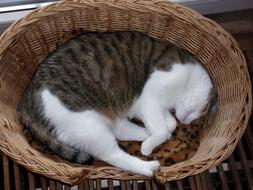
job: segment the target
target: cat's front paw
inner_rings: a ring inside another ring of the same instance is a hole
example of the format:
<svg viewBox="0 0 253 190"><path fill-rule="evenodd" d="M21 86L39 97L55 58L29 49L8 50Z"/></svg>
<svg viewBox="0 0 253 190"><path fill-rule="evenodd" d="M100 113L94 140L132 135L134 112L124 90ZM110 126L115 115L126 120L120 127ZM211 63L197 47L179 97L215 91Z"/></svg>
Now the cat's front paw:
<svg viewBox="0 0 253 190"><path fill-rule="evenodd" d="M141 151L142 155L147 156L148 156L152 153L153 149L152 149L147 141L144 141L141 146Z"/></svg>

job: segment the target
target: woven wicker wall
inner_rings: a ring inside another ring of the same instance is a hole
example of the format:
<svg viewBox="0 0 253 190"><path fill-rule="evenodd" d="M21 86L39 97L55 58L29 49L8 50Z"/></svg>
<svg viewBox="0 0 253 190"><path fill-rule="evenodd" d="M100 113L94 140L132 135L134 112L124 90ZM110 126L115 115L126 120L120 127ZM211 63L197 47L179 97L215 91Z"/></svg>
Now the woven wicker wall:
<svg viewBox="0 0 253 190"><path fill-rule="evenodd" d="M56 48L56 44L67 31L76 28L81 28L88 31L136 31L143 32L155 38L173 43L178 46L188 50L201 60L211 76L218 95L219 105L219 111L210 126L206 124L198 151L191 159L168 167L163 167L155 175L156 179L163 183L172 180L178 179L201 172L219 163L231 154L246 127L251 108L251 88L245 60L235 40L218 25L214 22L205 18L191 10L164 0L157 1L137 0L118 1L114 0L88 0L70 0L57 3L35 11L18 21L7 30L0 38L0 80L0 149L19 164L36 173L40 173L51 178L58 179L67 183L76 183L84 176L89 179L105 178L124 179L146 179L145 177L125 172L109 166L103 167L74 165L58 158L51 158L35 150L26 142L15 110L23 91L30 79L36 68L48 54Z"/></svg>

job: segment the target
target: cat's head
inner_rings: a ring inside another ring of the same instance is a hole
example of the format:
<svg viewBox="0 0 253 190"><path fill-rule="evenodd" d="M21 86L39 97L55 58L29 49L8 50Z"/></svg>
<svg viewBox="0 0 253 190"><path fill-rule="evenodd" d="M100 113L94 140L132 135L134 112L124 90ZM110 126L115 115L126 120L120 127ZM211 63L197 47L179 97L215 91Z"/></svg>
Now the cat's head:
<svg viewBox="0 0 253 190"><path fill-rule="evenodd" d="M205 114L208 111L211 100L214 98L214 92L212 83L210 78L208 74L204 69L204 68L199 65L195 65L189 72L191 72L182 92L175 105L176 116L179 121L184 124L189 124L193 121L199 118Z"/></svg>

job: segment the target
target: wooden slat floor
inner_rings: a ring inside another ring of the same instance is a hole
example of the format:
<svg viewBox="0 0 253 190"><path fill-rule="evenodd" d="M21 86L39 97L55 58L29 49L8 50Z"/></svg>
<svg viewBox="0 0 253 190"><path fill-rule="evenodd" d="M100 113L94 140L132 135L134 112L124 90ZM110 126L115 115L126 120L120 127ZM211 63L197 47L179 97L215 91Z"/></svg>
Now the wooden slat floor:
<svg viewBox="0 0 253 190"><path fill-rule="evenodd" d="M186 178L185 179L168 183L164 186L157 184L153 181L124 181L102 180L98 179L94 181L83 180L78 186L71 187L61 183L29 172L25 169L16 165L7 156L0 157L0 190L10 190L14 189L19 190L32 190L38 188L42 190L71 190L88 190L86 189L97 190L101 189L106 190L145 190L202 190L200 189L207 190L233 189L244 190L253 189L253 121L253 116L244 135L232 155L216 167L197 175ZM253 10L247 10L238 12L213 15L208 16L218 22L236 38L247 60L249 71L251 75L251 79L253 79Z"/></svg>

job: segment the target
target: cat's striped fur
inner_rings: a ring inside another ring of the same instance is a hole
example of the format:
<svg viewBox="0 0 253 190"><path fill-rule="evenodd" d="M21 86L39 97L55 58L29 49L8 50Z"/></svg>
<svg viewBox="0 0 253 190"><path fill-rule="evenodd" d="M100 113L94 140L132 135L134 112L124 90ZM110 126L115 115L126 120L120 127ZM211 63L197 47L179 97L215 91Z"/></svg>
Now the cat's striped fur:
<svg viewBox="0 0 253 190"><path fill-rule="evenodd" d="M70 146L62 143L57 140L52 132L53 126L50 126L48 120L43 117L41 99L37 92L46 87L63 102L65 106L74 111L80 111L93 109L112 119L112 120L128 111L135 98L139 96L147 79L154 69L163 70L170 70L170 64L175 62L182 63L194 58L183 51L167 43L158 41L143 34L135 32L116 32L114 33L86 33L64 44L55 50L38 68L33 78L24 93L18 109L20 113L22 122L31 134L44 145L60 156L66 159L82 163L87 162L92 160L89 155Z"/></svg>

